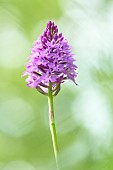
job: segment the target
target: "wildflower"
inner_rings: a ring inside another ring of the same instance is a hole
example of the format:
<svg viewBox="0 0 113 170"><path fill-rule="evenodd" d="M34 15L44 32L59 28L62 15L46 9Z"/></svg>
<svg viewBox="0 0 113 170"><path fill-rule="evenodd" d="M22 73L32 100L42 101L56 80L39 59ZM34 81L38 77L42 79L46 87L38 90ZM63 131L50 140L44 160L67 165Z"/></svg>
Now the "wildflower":
<svg viewBox="0 0 113 170"><path fill-rule="evenodd" d="M23 75L23 76L28 75L28 78L26 79L27 85L28 86L32 88L36 88L39 92L43 94L47 94L47 93L49 82L51 82L52 86L53 95L55 95L59 92L61 83L63 83L65 79L69 79L72 80L76 85L75 79L77 75L76 71L77 67L74 63L75 61L72 54L71 49L66 39L63 37L62 33L58 34L58 27L51 21L50 20L47 24L45 29L42 35L39 36L38 40L36 40L32 48L31 49L31 53L29 59L29 61L25 64L26 68L26 70Z"/></svg>
<svg viewBox="0 0 113 170"><path fill-rule="evenodd" d="M35 88L41 93L48 96L49 114L49 121L51 134L52 138L53 146L55 157L57 168L58 170L58 148L57 139L56 128L54 118L54 113L53 96L57 95L60 90L60 86L65 80L69 79L73 81L76 85L75 79L77 75L76 71L77 67L74 63L75 61L72 54L71 49L67 41L63 36L62 33L58 34L58 29L56 25L55 26L53 21L49 21L43 33L34 44L32 48L31 49L31 53L29 59L29 61L25 64L26 68L26 70L23 74L23 76L28 75L28 78L26 79L27 85L31 88Z"/></svg>

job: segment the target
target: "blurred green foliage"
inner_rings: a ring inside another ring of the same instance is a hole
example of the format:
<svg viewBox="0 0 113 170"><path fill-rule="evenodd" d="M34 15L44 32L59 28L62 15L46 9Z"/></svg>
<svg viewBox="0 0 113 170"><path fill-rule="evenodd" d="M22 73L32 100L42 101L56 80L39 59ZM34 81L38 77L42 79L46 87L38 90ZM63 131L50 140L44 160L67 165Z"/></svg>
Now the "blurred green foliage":
<svg viewBox="0 0 113 170"><path fill-rule="evenodd" d="M27 34L28 37L31 36L32 31L39 21L44 20L50 18L58 18L60 16L61 12L57 1L49 0L44 1L38 0L32 0L34 1L26 0L3 0L0 1L1 9L2 7L5 11L6 9L8 14L9 13L14 18L16 23L14 24L19 24L20 29L26 34Z"/></svg>
<svg viewBox="0 0 113 170"><path fill-rule="evenodd" d="M54 157L48 121L48 110L47 97L40 94L34 89L30 89L25 86L25 79L20 77L25 68L24 65L30 52L29 48L31 48L33 42L43 30L48 20L54 20L60 29L69 41L75 53L75 58L77 58L77 64L79 68L78 84L77 88L72 82L65 82L62 86L61 91L54 101L55 109L55 114L60 154L59 153L61 170L113 170L113 165L112 161L113 157L113 137L112 133L113 127L113 113L113 97L112 93L113 89L113 51L112 47L113 33L112 29L113 23L113 2L103 0L99 1L93 0L92 2L88 1L68 0L64 1L50 0L43 1L39 0L0 0L0 79L1 77L0 86L0 170L56 170ZM103 9L104 13L100 13L99 8Z"/></svg>

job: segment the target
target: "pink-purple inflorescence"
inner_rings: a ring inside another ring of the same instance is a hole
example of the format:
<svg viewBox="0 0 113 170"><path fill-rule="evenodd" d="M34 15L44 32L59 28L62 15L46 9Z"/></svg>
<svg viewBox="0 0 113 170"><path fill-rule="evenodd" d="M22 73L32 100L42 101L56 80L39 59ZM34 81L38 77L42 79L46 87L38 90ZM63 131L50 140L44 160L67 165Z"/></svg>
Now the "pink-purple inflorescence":
<svg viewBox="0 0 113 170"><path fill-rule="evenodd" d="M57 87L67 79L71 79L74 83L77 75L76 71L77 67L74 63L75 61L69 45L67 41L62 35L62 33L58 34L58 27L51 21L49 21L43 33L35 42L32 48L31 49L31 53L29 59L29 61L25 64L26 68L26 70L23 74L23 76L28 75L28 78L26 79L27 85L28 86L32 88L36 88L38 90L42 93L46 93L46 88L48 88L49 82L51 82L53 90Z"/></svg>

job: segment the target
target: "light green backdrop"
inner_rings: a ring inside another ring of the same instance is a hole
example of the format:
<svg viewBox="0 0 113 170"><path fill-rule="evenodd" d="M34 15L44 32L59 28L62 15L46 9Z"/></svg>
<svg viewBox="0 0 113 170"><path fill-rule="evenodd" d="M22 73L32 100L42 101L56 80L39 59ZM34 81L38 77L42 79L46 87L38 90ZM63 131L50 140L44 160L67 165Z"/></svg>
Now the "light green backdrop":
<svg viewBox="0 0 113 170"><path fill-rule="evenodd" d="M41 95L34 89L30 89L25 86L25 78L21 78L21 74L25 69L24 65L30 53L30 49L33 43L42 32L48 20L53 20L58 25L59 29L68 40L71 46L77 60L78 69L77 88L73 83L69 81L62 85L61 91L55 99L54 101L55 109L55 114L60 154L60 162L62 170L113 170L113 94L113 11L113 1L101 0L58 0L0 0L0 170L56 170L54 157L51 139L48 122L48 112L47 97Z"/></svg>

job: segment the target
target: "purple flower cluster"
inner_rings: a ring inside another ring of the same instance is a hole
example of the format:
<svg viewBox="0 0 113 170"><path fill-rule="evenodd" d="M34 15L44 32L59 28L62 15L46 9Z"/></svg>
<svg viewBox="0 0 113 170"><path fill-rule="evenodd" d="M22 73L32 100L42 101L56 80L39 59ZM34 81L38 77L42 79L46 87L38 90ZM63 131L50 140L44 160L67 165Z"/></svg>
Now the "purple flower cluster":
<svg viewBox="0 0 113 170"><path fill-rule="evenodd" d="M67 79L69 79L75 82L75 79L77 75L76 71L77 67L74 63L75 61L69 45L67 41L62 35L62 33L59 34L58 31L58 27L51 21L49 21L43 33L36 41L33 46L31 50L31 55L30 53L29 61L25 64L26 68L26 70L23 74L23 76L28 75L28 78L26 79L27 85L28 86L32 88L40 89L40 91L43 87L47 88L50 81L51 83L53 88L54 88L59 85Z"/></svg>

